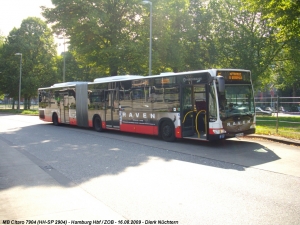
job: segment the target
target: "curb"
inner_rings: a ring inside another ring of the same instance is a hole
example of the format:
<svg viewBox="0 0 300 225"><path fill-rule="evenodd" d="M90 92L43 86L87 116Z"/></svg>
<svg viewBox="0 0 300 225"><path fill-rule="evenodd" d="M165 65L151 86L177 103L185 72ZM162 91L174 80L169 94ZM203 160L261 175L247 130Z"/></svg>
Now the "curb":
<svg viewBox="0 0 300 225"><path fill-rule="evenodd" d="M256 138L260 138L273 141L282 143L287 144L293 145L300 146L300 140L290 139L282 137L280 137L269 135L262 135L250 134L252 135L244 136L244 138L251 138L255 139Z"/></svg>

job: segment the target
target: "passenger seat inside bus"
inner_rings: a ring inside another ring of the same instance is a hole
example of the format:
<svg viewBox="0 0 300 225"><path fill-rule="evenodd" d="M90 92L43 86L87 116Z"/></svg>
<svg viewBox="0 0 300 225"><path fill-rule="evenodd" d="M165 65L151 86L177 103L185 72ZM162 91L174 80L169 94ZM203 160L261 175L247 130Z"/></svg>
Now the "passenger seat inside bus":
<svg viewBox="0 0 300 225"><path fill-rule="evenodd" d="M206 101L200 100L196 100L195 104L196 106L197 112L202 111L200 110L205 110L206 112Z"/></svg>

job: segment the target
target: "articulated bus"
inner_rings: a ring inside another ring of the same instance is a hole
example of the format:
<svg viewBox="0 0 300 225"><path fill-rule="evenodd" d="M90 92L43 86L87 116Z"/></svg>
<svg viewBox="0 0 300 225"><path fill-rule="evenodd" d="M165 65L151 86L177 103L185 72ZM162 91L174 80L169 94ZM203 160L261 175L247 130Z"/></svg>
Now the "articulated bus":
<svg viewBox="0 0 300 225"><path fill-rule="evenodd" d="M51 87L39 88L39 118L44 121L51 122L55 125L66 124L95 129L98 133L108 129L135 133L160 136L164 141L173 141L181 138L203 140L207 141L218 140L255 133L255 108L251 72L247 70L231 69L210 69L187 72L169 73L149 76L127 75L98 78L91 82L69 82L55 84Z"/></svg>

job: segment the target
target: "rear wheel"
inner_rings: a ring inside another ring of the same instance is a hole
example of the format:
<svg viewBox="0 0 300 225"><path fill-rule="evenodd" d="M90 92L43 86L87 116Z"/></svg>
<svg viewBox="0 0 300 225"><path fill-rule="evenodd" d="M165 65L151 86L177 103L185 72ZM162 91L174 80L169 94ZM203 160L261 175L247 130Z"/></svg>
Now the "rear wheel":
<svg viewBox="0 0 300 225"><path fill-rule="evenodd" d="M54 113L52 117L53 125L58 126L59 124L58 117L56 113Z"/></svg>
<svg viewBox="0 0 300 225"><path fill-rule="evenodd" d="M94 119L93 123L94 129L98 132L102 132L103 131L101 119L99 116L96 116Z"/></svg>
<svg viewBox="0 0 300 225"><path fill-rule="evenodd" d="M175 141L176 137L175 138L175 134L174 130L175 132L174 124L170 121L164 121L162 124L161 129L161 133L162 139L168 142L172 142Z"/></svg>

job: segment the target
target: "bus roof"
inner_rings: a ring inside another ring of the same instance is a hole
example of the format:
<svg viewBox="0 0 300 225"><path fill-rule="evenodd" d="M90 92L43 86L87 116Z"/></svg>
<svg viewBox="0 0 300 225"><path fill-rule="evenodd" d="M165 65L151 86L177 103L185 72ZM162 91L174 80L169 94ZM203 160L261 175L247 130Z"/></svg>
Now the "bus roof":
<svg viewBox="0 0 300 225"><path fill-rule="evenodd" d="M76 84L86 84L89 82L81 81L72 81L74 82L70 82L58 83L51 85L53 86L47 87L39 88L39 90L45 89L49 89L50 87L50 89L54 88L52 89L56 88L65 87L76 86Z"/></svg>
<svg viewBox="0 0 300 225"><path fill-rule="evenodd" d="M105 83L121 81L132 80L138 80L152 78L156 78L172 76L184 75L202 73L208 72L209 74L217 76L216 72L219 71L237 71L250 72L250 70L238 69L233 69L227 68L229 69L224 69L220 68L222 69L215 69L197 70L193 71L177 72L164 72L158 75L145 76L137 75L125 75L113 76L97 78L92 82L76 81L72 82L58 83L51 86L52 87L38 88L41 89L54 88L61 87L76 86L77 84L81 84L85 83L89 84L100 83Z"/></svg>
<svg viewBox="0 0 300 225"><path fill-rule="evenodd" d="M194 71L178 72L162 72L161 74L157 75L148 76L148 77L146 76L145 78L158 78L163 77L174 76L185 75L192 74L203 73L211 71L209 70L196 70Z"/></svg>
<svg viewBox="0 0 300 225"><path fill-rule="evenodd" d="M109 82L120 81L129 80L137 78L145 78L144 76L136 75L121 75L119 76L114 76L98 78L94 79L94 83L104 83Z"/></svg>
<svg viewBox="0 0 300 225"><path fill-rule="evenodd" d="M155 78L164 77L173 76L186 75L193 74L204 73L208 73L212 76L217 76L217 71L237 71L246 72L250 72L250 70L238 69L233 69L227 68L229 69L224 69L220 68L222 69L215 69L197 70L193 71L177 72L164 72L158 75L146 76L143 78Z"/></svg>
<svg viewBox="0 0 300 225"><path fill-rule="evenodd" d="M87 83L89 82L79 81L74 81L72 82L58 83L55 84L50 87L62 87L73 86L77 84L80 84Z"/></svg>

